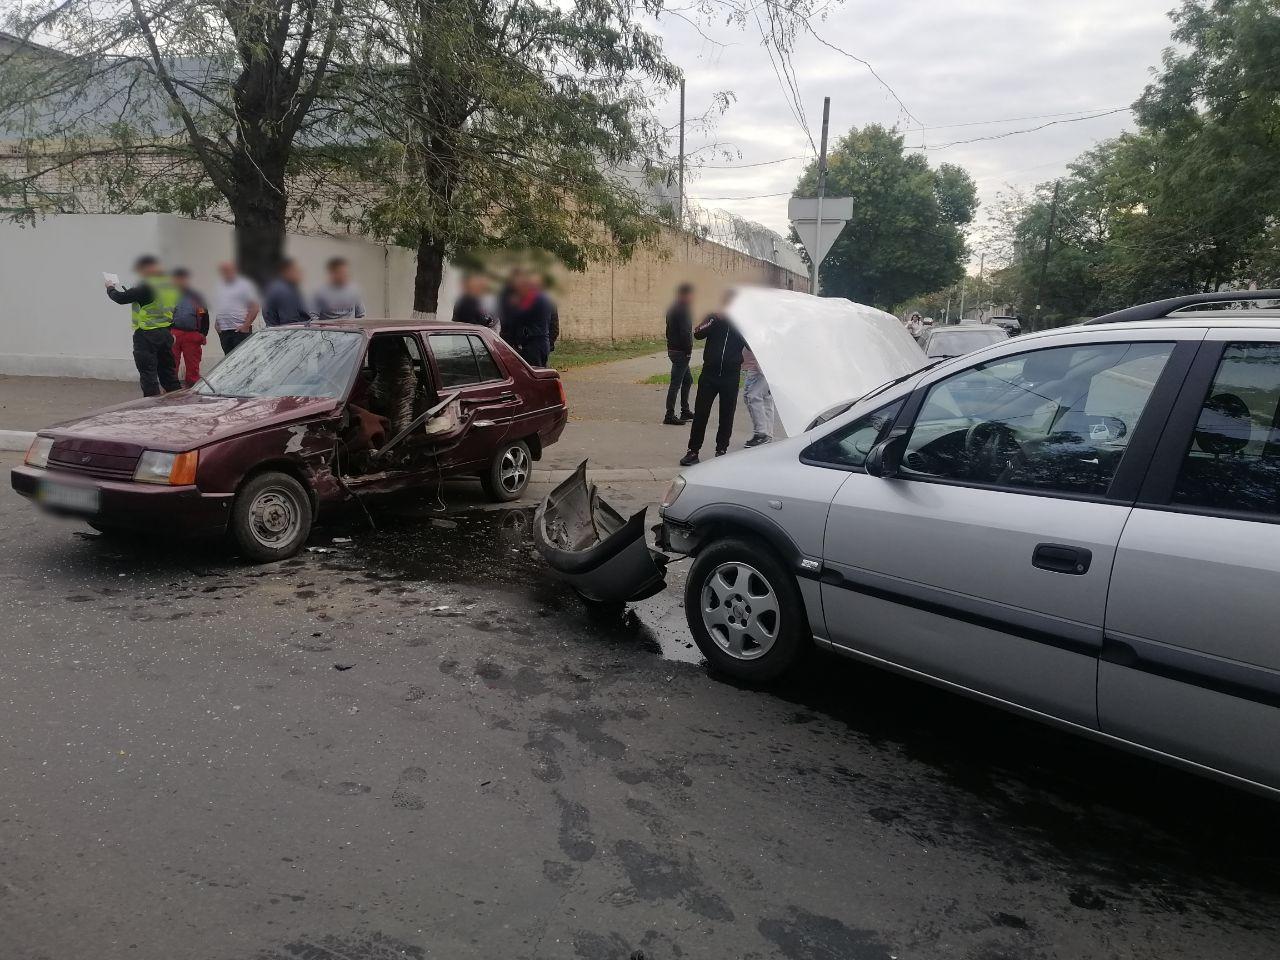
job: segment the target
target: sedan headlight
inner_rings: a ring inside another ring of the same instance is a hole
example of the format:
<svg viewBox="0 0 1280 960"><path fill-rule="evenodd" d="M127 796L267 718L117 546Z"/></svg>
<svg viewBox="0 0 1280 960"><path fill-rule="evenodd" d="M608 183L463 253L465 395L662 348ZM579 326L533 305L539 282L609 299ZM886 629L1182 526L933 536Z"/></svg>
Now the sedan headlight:
<svg viewBox="0 0 1280 960"><path fill-rule="evenodd" d="M187 485L194 484L198 459L198 451L175 453L148 450L143 452L139 460L133 476L134 481L170 485Z"/></svg>
<svg viewBox="0 0 1280 960"><path fill-rule="evenodd" d="M37 436L30 445L25 457L25 465L42 468L46 467L54 441L53 438Z"/></svg>
<svg viewBox="0 0 1280 960"><path fill-rule="evenodd" d="M686 485L686 479L681 475L677 475L673 480L663 497L660 508L664 509L675 503Z"/></svg>

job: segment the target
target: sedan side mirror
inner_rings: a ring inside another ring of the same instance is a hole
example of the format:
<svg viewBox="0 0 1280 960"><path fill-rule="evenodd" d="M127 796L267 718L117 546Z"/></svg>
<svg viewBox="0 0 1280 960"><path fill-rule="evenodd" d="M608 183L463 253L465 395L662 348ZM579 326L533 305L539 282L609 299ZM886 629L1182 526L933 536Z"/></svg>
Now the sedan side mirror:
<svg viewBox="0 0 1280 960"><path fill-rule="evenodd" d="M898 475L901 459L906 447L907 434L901 433L891 435L874 446L869 453L863 467L868 474L880 478L890 478Z"/></svg>

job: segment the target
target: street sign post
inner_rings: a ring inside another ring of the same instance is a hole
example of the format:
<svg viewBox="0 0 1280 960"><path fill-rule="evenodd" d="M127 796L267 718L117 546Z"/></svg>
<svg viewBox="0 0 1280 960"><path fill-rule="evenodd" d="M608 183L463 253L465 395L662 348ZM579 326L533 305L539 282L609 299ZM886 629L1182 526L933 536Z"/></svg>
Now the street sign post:
<svg viewBox="0 0 1280 960"><path fill-rule="evenodd" d="M853 198L824 197L820 198L793 198L789 201L788 216L809 256L814 282L813 293L817 293L818 268L831 248L847 221L853 216Z"/></svg>

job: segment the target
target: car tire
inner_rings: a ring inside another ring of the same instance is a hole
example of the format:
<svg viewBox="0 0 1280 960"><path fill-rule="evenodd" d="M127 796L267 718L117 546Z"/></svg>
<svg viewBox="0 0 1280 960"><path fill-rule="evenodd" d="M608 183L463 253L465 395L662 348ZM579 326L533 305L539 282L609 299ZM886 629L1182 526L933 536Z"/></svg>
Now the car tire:
<svg viewBox="0 0 1280 960"><path fill-rule="evenodd" d="M481 479L487 496L495 502L510 502L518 499L524 494L529 482L532 466L532 457L528 445L522 440L505 443L499 448Z"/></svg>
<svg viewBox="0 0 1280 960"><path fill-rule="evenodd" d="M269 562L284 559L298 553L309 535L313 520L312 502L308 490L294 477L284 472L268 471L253 476L242 485L232 507L229 532L244 557L259 562Z"/></svg>
<svg viewBox="0 0 1280 960"><path fill-rule="evenodd" d="M763 543L749 539L729 538L713 542L698 553L688 576L685 592L686 619L694 639L712 670L748 684L763 684L780 676L796 665L812 645L805 609L795 578L773 551Z"/></svg>

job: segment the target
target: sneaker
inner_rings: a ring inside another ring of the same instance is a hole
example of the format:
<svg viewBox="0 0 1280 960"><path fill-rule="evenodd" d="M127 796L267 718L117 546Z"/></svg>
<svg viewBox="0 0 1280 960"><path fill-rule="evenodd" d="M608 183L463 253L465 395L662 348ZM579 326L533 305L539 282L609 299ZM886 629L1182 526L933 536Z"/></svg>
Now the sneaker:
<svg viewBox="0 0 1280 960"><path fill-rule="evenodd" d="M686 408L681 414L679 419L683 422L691 422L694 418L694 413Z"/></svg>
<svg viewBox="0 0 1280 960"><path fill-rule="evenodd" d="M756 434L744 444L744 447L749 448L768 443L772 438L763 434Z"/></svg>
<svg viewBox="0 0 1280 960"><path fill-rule="evenodd" d="M679 462L679 466L690 466L698 463L700 459L698 452L694 451L689 451Z"/></svg>
<svg viewBox="0 0 1280 960"><path fill-rule="evenodd" d="M724 456L728 451L724 449L717 449L715 452L715 456L718 457Z"/></svg>
<svg viewBox="0 0 1280 960"><path fill-rule="evenodd" d="M674 414L668 413L664 418L662 422L665 425L669 425L682 426L684 422L680 419L676 418Z"/></svg>

